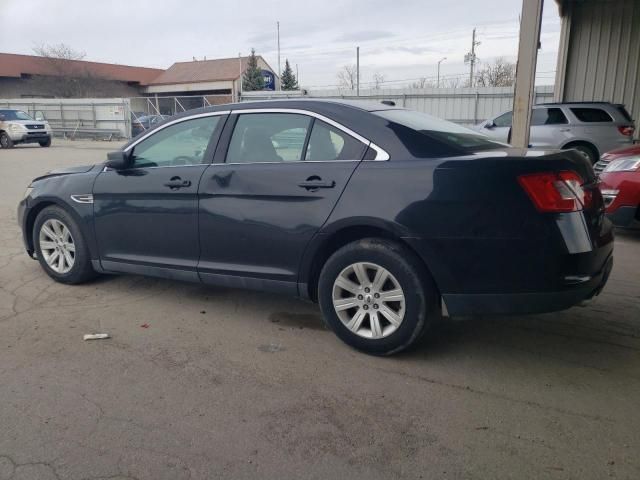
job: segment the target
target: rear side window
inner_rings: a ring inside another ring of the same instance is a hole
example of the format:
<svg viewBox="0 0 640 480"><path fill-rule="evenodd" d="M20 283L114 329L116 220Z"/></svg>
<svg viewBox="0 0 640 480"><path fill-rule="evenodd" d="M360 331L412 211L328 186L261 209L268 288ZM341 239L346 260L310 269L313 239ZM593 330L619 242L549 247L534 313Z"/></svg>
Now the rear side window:
<svg viewBox="0 0 640 480"><path fill-rule="evenodd" d="M306 152L305 160L310 161L352 160L360 160L363 155L365 145L350 136L330 125L322 121L315 119Z"/></svg>
<svg viewBox="0 0 640 480"><path fill-rule="evenodd" d="M532 110L531 125L533 126L546 125L567 124L568 120L560 108L537 108Z"/></svg>
<svg viewBox="0 0 640 480"><path fill-rule="evenodd" d="M299 114L277 113L253 113L249 114L241 114L236 123L227 154L227 163L253 163L301 161L305 142L311 119L307 116Z"/></svg>
<svg viewBox="0 0 640 480"><path fill-rule="evenodd" d="M572 113L574 114L579 121L587 123L608 122L612 122L613 120L609 114L605 111L598 108L594 108L576 107L571 109Z"/></svg>

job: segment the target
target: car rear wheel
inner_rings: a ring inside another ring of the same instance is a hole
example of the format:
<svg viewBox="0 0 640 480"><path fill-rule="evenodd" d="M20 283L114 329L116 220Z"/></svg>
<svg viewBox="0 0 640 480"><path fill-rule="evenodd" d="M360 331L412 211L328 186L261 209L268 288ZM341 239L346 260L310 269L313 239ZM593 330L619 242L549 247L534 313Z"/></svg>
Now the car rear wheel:
<svg viewBox="0 0 640 480"><path fill-rule="evenodd" d="M33 234L33 241L38 260L44 270L50 277L59 282L69 284L76 284L81 283L95 276L91 263L89 252L81 232L73 218L62 208L55 206L50 206L42 210L36 218Z"/></svg>
<svg viewBox="0 0 640 480"><path fill-rule="evenodd" d="M51 145L51 138L48 138L48 139L44 141L40 141L39 144L42 147L50 147Z"/></svg>
<svg viewBox="0 0 640 480"><path fill-rule="evenodd" d="M318 297L323 316L329 327L347 344L366 353L377 355L388 355L402 351L415 344L423 335L429 326L439 318L438 293L434 283L427 271L422 267L420 259L400 244L384 239L369 238L348 244L337 251L328 259L321 272L318 284Z"/></svg>
<svg viewBox="0 0 640 480"><path fill-rule="evenodd" d="M0 148L13 148L14 144L12 140L6 132L0 132Z"/></svg>

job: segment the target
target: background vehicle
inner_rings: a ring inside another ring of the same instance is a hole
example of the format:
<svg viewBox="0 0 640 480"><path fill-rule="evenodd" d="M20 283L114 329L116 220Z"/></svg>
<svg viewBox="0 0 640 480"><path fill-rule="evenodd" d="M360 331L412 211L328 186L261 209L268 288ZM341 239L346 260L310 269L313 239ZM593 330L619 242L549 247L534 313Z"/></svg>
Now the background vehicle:
<svg viewBox="0 0 640 480"><path fill-rule="evenodd" d="M640 144L624 149L616 150L603 155L601 161L596 164L600 180L600 187L605 203L607 215L616 226L631 228L640 227Z"/></svg>
<svg viewBox="0 0 640 480"><path fill-rule="evenodd" d="M603 203L592 168L584 157L574 151L527 154L465 128L424 114L380 104L366 105L314 100L280 100L219 106L185 112L133 140L102 165L58 171L34 180L17 212L28 253L36 256L46 273L59 282L74 284L87 280L95 273L134 273L220 285L301 295L319 302L325 321L344 342L372 354L391 354L413 345L440 316L440 298L451 315L542 312L567 308L601 292L612 266L612 225L604 218Z"/></svg>
<svg viewBox="0 0 640 480"><path fill-rule="evenodd" d="M148 130L153 127L165 120L169 116L161 115L144 115L132 120L132 137L136 136L144 131Z"/></svg>
<svg viewBox="0 0 640 480"><path fill-rule="evenodd" d="M578 102L576 103L550 103L535 105L532 112L530 138L530 145L535 148L576 149L590 160L592 164L597 161L601 153L632 143L635 126L633 121L623 105L604 102ZM512 122L512 112L507 112L497 117L481 123L474 128L497 140L504 142L509 142Z"/></svg>
<svg viewBox="0 0 640 480"><path fill-rule="evenodd" d="M0 109L0 148L12 148L14 145L24 143L37 143L44 147L49 147L51 144L52 131L47 121L37 121L23 111L10 109Z"/></svg>

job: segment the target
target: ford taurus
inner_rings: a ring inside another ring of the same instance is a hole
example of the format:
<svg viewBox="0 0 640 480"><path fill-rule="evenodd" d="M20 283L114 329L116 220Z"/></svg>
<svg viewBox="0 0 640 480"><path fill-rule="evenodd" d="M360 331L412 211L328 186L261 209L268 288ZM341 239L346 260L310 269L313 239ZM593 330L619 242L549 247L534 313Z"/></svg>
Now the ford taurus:
<svg viewBox="0 0 640 480"><path fill-rule="evenodd" d="M428 115L388 105L311 100L282 100L218 106L186 112L142 133L99 165L58 170L33 180L17 210L27 251L54 280L73 285L101 273L128 273L297 295L318 302L327 325L346 343L370 354L389 355L415 344L440 317L444 306L450 315L513 314L553 311L568 308L598 294L605 284L612 265L613 237L591 164L576 151L531 151L514 149L478 133Z"/></svg>

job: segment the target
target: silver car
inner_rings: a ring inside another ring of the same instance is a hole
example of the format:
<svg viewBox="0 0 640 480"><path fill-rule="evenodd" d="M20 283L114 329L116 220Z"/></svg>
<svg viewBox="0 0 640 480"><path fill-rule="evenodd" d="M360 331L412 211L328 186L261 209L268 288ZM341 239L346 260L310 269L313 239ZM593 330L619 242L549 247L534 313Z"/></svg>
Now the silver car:
<svg viewBox="0 0 640 480"><path fill-rule="evenodd" d="M578 102L574 103L548 103L535 105L532 112L530 138L531 147L567 149L573 148L579 151L593 163L597 161L602 153L632 144L635 125L624 105L605 102ZM507 112L481 123L474 128L499 141L509 143L511 134L512 112Z"/></svg>
<svg viewBox="0 0 640 480"><path fill-rule="evenodd" d="M47 121L40 120L36 120L21 110L9 109L0 109L0 148L12 148L14 145L24 143L37 143L43 147L49 147L51 143L52 130Z"/></svg>

